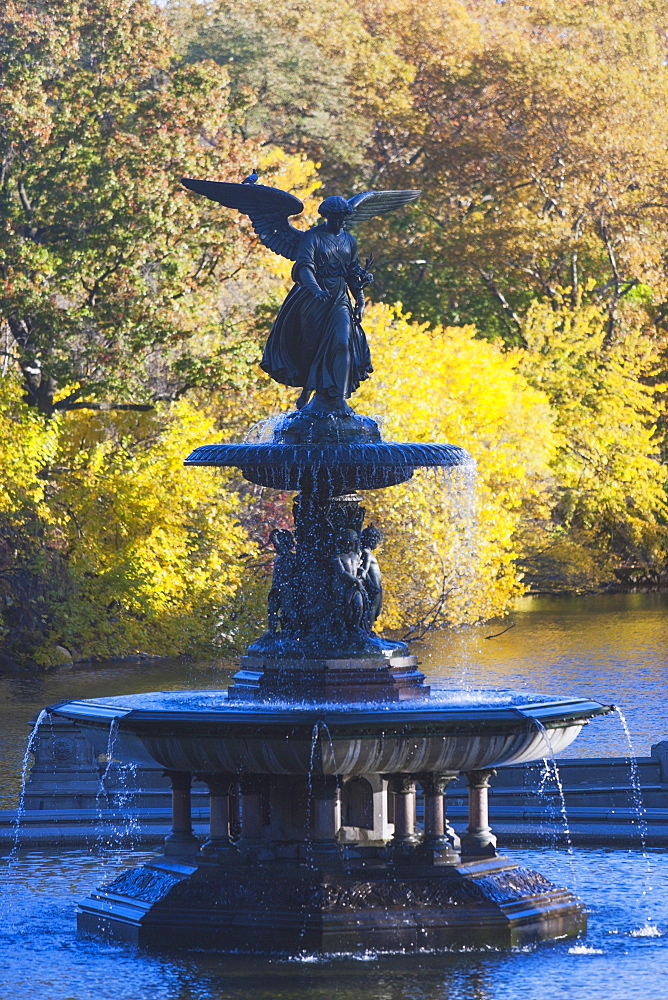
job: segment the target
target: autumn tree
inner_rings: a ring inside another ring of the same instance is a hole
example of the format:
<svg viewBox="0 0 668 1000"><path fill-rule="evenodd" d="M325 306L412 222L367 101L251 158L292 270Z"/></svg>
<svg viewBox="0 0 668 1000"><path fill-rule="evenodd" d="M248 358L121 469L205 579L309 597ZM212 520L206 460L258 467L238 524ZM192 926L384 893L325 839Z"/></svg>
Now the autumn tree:
<svg viewBox="0 0 668 1000"><path fill-rule="evenodd" d="M182 46L193 61L205 55L229 67L241 127L265 141L283 143L316 159L329 186L350 194L358 186L422 188L422 199L411 211L374 224L379 246L376 295L389 301L401 299L414 314L434 321L475 322L480 332L520 343L522 314L536 296L556 302L563 287L606 310L609 337L627 304L661 323L666 290L664 259L668 241L667 156L663 138L668 126L668 75L665 64L665 8L654 0L538 2L479 0L383 0L274 4L264 0L232 4L224 0L209 5L173 0L167 11L182 32Z"/></svg>
<svg viewBox="0 0 668 1000"><path fill-rule="evenodd" d="M528 348L521 353L520 372L548 397L554 416L554 455L550 463L552 476L545 481L547 504L522 521L515 542L530 582L538 588L556 590L593 589L615 581L616 572L630 567L642 578L660 577L668 559L668 506L666 502L667 468L661 457L661 440L656 428L662 411L662 360L653 340L630 326L618 331L612 343L608 336L608 316L605 310L592 304L573 306L565 299L558 310L546 302L534 302L523 321L523 335Z"/></svg>
<svg viewBox="0 0 668 1000"><path fill-rule="evenodd" d="M155 400L175 398L189 386L201 383L221 386L244 377L253 354L243 330L230 323L220 344L220 283L245 267L254 238L242 223L179 187L182 174L242 176L257 157L256 147L235 136L229 108L227 73L213 63L179 64L160 10L146 0L69 0L49 5L35 0L7 0L0 16L0 327L5 369L14 363L21 371L28 402L47 414L74 407L151 405Z"/></svg>
<svg viewBox="0 0 668 1000"><path fill-rule="evenodd" d="M284 0L280 4L267 0L214 0L206 5L188 0L167 0L165 11L183 55L189 62L212 59L228 71L230 82L230 98L237 126L243 134L294 153L303 153L319 163L324 184L347 189L369 175L368 151L378 119L383 113L398 117L408 105L406 86L412 71L396 53L393 40L368 29L356 4L334 0Z"/></svg>
<svg viewBox="0 0 668 1000"><path fill-rule="evenodd" d="M473 327L446 328L417 323L396 308L376 304L368 310L366 323L378 375L362 385L357 395L363 411L383 416L383 431L388 440L454 442L466 448L476 467L452 472L418 472L408 484L364 495L368 516L386 535L383 553L387 598L382 625L400 628L466 623L500 614L523 588L521 572L517 565L519 524L543 503L544 483L554 451L553 418L545 393L530 385L520 370L521 355L476 337Z"/></svg>
<svg viewBox="0 0 668 1000"><path fill-rule="evenodd" d="M668 125L668 76L665 63L665 8L657 3L575 0L562 3L545 0L529 5L510 0L500 5L492 0L434 0L424 5L405 0L362 0L360 7L370 29L394 37L397 54L415 70L410 86L413 119L400 130L389 115L377 123L372 150L375 184L423 188L419 209L405 220L390 220L422 250L414 263L402 261L379 276L381 291L401 298L416 314L459 321L474 319L481 331L502 334L508 342L521 343L521 317L533 298L545 298L557 306L562 288L569 288L573 303L580 294L605 310L610 338L626 301L643 306L651 319L660 319L666 294L665 255L668 244L667 153L663 139Z"/></svg>

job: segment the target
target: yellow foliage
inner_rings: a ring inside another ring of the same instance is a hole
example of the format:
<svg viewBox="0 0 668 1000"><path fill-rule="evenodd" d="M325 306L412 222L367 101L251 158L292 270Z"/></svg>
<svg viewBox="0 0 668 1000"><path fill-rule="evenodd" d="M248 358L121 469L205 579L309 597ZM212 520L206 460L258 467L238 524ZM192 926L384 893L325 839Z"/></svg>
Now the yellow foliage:
<svg viewBox="0 0 668 1000"><path fill-rule="evenodd" d="M508 351L498 342L477 339L474 327L431 327L413 321L399 306L370 305L364 318L377 374L365 382L353 400L356 410L381 418L387 440L452 443L466 447L476 464L475 480L468 468L450 473L417 473L409 484L364 494L368 523L375 523L386 535L380 555L387 596L380 628L403 629L447 622L462 623L502 613L523 587L521 570L526 566L532 581L558 576L562 587L582 589L605 580L628 554L657 568L666 557L664 467L655 453L654 426L658 411L657 358L652 342L633 329L609 338L606 314L592 306L555 308L535 302L522 329L528 348ZM0 381L0 513L5 538L0 549L5 649L43 664L59 661L59 645L76 654L100 658L137 652L205 654L240 646L263 630L269 559L257 550L274 522L286 525L286 497L267 491L262 498L235 473L183 468L183 458L194 446L221 439L240 439L256 418L290 409L295 393L265 378L214 400L195 393L148 413L71 411L48 422L21 401L19 385L9 376Z"/></svg>
<svg viewBox="0 0 668 1000"><path fill-rule="evenodd" d="M183 459L194 446L220 439L212 415L192 401L183 399L137 421L129 434L129 421L105 415L95 419L70 412L65 421L66 444L72 463L58 490L59 534L68 552L69 566L78 601L56 618L57 641L92 655L109 655L110 644L117 643L117 653L149 648L152 653L175 653L208 646L231 628L229 620L244 577L244 562L253 547L238 521L239 497L227 484L230 475L215 476L206 470L183 468Z"/></svg>
<svg viewBox="0 0 668 1000"><path fill-rule="evenodd" d="M143 651L153 654L201 653L234 647L251 618L253 635L263 604L264 576L249 579L247 563L257 550L239 519L245 507L230 474L183 468L183 458L197 445L221 439L214 413L197 397L162 406L152 413L88 413L77 410L48 422L21 401L19 387L9 377L0 381L0 471L2 475L0 564L4 623L0 630L8 656L48 665L62 660L61 646L76 656L97 657L121 656ZM248 416L243 405L239 407L242 421Z"/></svg>
<svg viewBox="0 0 668 1000"><path fill-rule="evenodd" d="M534 503L553 452L552 417L544 394L529 385L518 369L519 353L506 353L496 344L476 339L473 327L443 328L414 323L396 307L373 305L366 311L365 324L378 374L365 384L355 398L356 410L384 417L383 435L388 440L453 443L467 448L477 466L475 479L466 470L449 474L417 474L409 484L368 495L368 518L385 532L384 561L387 598L382 625L397 627L429 620L461 623L504 612L511 598L521 591L521 580L515 566L514 532L525 506Z"/></svg>
<svg viewBox="0 0 668 1000"><path fill-rule="evenodd" d="M20 511L27 504L45 514L47 509L44 503L46 482L39 474L55 457L58 441L58 422L49 423L37 412L27 408L21 400L22 391L15 378L7 376L0 379L0 515Z"/></svg>
<svg viewBox="0 0 668 1000"><path fill-rule="evenodd" d="M660 456L655 426L661 415L660 393L664 388L657 379L662 367L658 346L644 332L625 325L610 336L607 315L593 304L572 308L563 302L561 309L536 301L529 310L522 329L528 348L522 355L521 372L549 397L555 417L555 441L557 449L551 464L556 478L552 484L551 523L545 523L533 548L544 551L543 559L553 559L546 547L569 548L571 562L574 545L599 550L589 583L594 585L610 579L611 567L623 561L644 565L648 569L658 570L664 565L668 548L668 535L664 526L668 512L665 493L667 470ZM581 553L581 562L593 559Z"/></svg>

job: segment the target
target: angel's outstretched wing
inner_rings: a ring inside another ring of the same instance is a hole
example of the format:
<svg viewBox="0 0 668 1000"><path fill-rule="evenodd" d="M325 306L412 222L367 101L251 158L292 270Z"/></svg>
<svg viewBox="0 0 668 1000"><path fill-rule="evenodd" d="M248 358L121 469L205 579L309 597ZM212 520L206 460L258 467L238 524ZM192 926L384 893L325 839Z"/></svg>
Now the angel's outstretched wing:
<svg viewBox="0 0 668 1000"><path fill-rule="evenodd" d="M420 190L376 191L372 190L358 194L348 200L348 204L353 210L352 214L345 219L344 228L348 230L359 222L390 212L418 198L422 194Z"/></svg>
<svg viewBox="0 0 668 1000"><path fill-rule="evenodd" d="M296 259L302 232L289 224L288 217L300 214L304 207L300 200L287 192L264 185L219 182L183 178L181 182L185 187L218 202L226 207L233 208L249 216L254 230L263 244L274 252L291 260Z"/></svg>

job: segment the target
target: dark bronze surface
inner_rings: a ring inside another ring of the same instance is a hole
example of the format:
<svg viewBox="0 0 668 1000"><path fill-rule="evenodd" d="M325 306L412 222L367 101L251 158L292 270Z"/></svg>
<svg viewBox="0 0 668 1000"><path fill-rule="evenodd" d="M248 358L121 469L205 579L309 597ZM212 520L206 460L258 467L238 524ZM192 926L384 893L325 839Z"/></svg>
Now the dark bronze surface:
<svg viewBox="0 0 668 1000"><path fill-rule="evenodd" d="M276 382L303 388L297 404L298 409L308 406L315 412L347 414L351 412L345 401L373 371L367 341L361 324L365 305L364 289L372 280L370 256L363 267L359 261L356 240L348 230L359 222L397 209L419 197L420 191L366 191L347 200L339 196L328 196L318 208L325 222L307 231L298 230L290 224L289 217L302 213L303 203L286 192L256 183L257 176L250 175L242 184L216 182L184 178L182 182L188 189L248 215L263 244L276 253L294 261L292 276L295 283L278 313L265 348L261 366Z"/></svg>
<svg viewBox="0 0 668 1000"><path fill-rule="evenodd" d="M538 872L518 867L506 858L455 866L418 865L404 858L399 866L385 863L375 870L343 869L327 857L324 869L314 855L309 868L300 873L286 865L260 864L244 865L242 857L228 867L211 864L154 864L129 871L97 890L79 905L78 925L82 932L105 935L146 947L205 947L221 950L289 952L442 949L476 946L517 947L552 937L577 937L587 924L583 905L567 890L552 883Z"/></svg>

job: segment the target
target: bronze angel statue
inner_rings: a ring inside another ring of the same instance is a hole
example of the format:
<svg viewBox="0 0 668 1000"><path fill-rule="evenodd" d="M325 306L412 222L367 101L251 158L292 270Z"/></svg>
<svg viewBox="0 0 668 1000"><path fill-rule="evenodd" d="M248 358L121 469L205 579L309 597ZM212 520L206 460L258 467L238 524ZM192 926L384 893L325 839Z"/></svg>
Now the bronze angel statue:
<svg viewBox="0 0 668 1000"><path fill-rule="evenodd" d="M287 192L257 183L252 174L244 183L228 183L184 178L182 182L189 189L249 216L254 230L264 245L276 253L294 261L292 276L295 283L280 309L265 346L261 367L277 382L303 389L296 404L299 410L309 404L309 411L351 413L346 401L373 370L367 340L361 324L365 304L364 289L373 279L370 269L373 258L368 258L363 267L359 261L356 239L349 231L356 223L394 210L417 198L420 191L366 191L347 200L339 196L330 196L319 205L319 212L325 221L304 232L292 226L288 219L303 212L303 202Z"/></svg>

